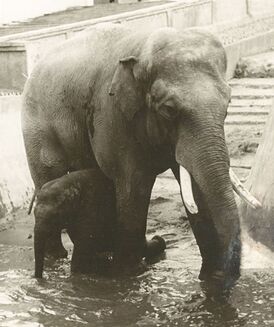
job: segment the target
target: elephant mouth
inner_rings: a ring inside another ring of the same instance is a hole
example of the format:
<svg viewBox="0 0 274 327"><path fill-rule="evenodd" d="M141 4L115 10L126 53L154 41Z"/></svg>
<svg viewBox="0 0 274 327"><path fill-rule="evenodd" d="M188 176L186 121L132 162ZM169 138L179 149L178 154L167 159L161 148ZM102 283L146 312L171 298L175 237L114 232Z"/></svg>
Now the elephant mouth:
<svg viewBox="0 0 274 327"><path fill-rule="evenodd" d="M198 207L196 203L193 195L192 186L191 176L189 172L180 164L180 182L182 198L185 206L191 214L198 214ZM260 202L246 189L232 169L230 167L229 172L230 178L234 192L238 194L247 204L256 209L262 206Z"/></svg>

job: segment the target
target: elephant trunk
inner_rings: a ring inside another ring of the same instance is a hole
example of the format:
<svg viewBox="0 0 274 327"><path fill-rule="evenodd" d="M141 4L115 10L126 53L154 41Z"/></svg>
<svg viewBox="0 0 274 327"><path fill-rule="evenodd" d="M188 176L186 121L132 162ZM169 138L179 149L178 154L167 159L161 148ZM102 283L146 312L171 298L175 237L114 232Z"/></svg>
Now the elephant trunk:
<svg viewBox="0 0 274 327"><path fill-rule="evenodd" d="M202 158L199 158L193 170L192 176L201 192L204 200L207 204L211 216L218 233L219 237L223 240L224 246L227 246L234 237L235 231L239 229L239 218L238 211L229 174L229 169L227 161L217 159L216 154L211 157L207 155L206 159Z"/></svg>
<svg viewBox="0 0 274 327"><path fill-rule="evenodd" d="M199 135L195 134L181 135L176 147L176 159L178 164L184 168L180 168L182 196L188 211L192 217L191 221L194 228L194 232L203 258L213 257L209 261L213 262L214 270L222 271L225 274L239 274L240 258L240 228L239 217L229 173L229 159L222 126L214 125L207 125L211 127L203 130L199 129ZM186 170L191 175L191 179L194 197L190 197L186 198L183 184L187 179L187 175ZM201 235L206 228L209 235ZM192 157L187 157L187 153L191 153ZM207 224L207 227L201 226Z"/></svg>

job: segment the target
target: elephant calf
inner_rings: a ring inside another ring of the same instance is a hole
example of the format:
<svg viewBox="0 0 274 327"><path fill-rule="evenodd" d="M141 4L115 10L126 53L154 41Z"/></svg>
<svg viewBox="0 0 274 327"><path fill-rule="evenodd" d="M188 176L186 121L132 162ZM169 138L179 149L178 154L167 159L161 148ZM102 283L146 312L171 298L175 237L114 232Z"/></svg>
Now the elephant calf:
<svg viewBox="0 0 274 327"><path fill-rule="evenodd" d="M111 262L108 258L108 254L113 252L116 214L114 190L113 184L97 169L91 169L73 172L56 179L45 184L37 194L37 201L34 212L35 216L34 242L35 258L35 277L42 278L45 253L46 248L50 247L49 241L52 235L61 229L66 228L69 235L74 245L71 267L71 271L85 273L91 271L96 271L99 267L103 267L107 262ZM165 248L165 242L160 236L155 236L151 241L147 242L144 252L144 256L150 258L162 252Z"/></svg>

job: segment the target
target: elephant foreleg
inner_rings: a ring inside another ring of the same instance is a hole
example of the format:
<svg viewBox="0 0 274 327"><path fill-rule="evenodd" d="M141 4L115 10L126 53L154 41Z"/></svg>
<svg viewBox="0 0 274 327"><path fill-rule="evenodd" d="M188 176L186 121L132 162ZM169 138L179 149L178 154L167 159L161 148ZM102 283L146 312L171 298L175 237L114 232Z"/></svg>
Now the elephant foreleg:
<svg viewBox="0 0 274 327"><path fill-rule="evenodd" d="M149 176L141 172L136 172L130 176L119 179L116 183L116 195L117 217L117 228L114 252L114 262L119 265L124 265L126 266L139 264L145 252L146 246L146 241L145 237L147 216L151 193L155 178L154 176Z"/></svg>

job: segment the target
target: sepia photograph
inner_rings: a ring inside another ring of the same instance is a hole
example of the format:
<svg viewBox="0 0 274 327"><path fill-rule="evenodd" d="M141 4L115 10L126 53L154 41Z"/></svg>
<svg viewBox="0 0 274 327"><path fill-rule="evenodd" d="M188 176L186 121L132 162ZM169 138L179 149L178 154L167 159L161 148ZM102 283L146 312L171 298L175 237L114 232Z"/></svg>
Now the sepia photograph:
<svg viewBox="0 0 274 327"><path fill-rule="evenodd" d="M274 327L274 0L0 0L0 327L7 327L243 327Z"/></svg>

